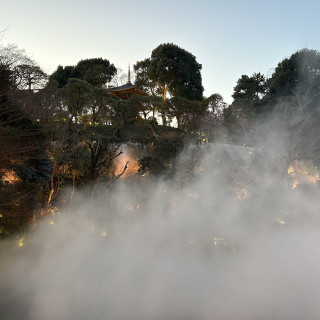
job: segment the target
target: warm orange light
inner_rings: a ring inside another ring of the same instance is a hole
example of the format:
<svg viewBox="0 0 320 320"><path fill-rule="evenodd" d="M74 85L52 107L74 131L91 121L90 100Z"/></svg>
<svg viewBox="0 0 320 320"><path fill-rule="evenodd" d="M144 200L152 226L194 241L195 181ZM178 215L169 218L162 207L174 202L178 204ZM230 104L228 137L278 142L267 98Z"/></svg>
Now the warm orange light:
<svg viewBox="0 0 320 320"><path fill-rule="evenodd" d="M117 176L121 174L126 166L127 166L126 170L125 171L121 176L121 178L126 178L136 174L139 168L138 163L138 158L135 153L134 151L136 146L132 146L124 145L122 149L123 153L119 156L114 159L115 171L115 175Z"/></svg>
<svg viewBox="0 0 320 320"><path fill-rule="evenodd" d="M16 182L21 181L21 180L17 175L14 170L6 170L3 174L1 178L2 183L7 184L12 184Z"/></svg>
<svg viewBox="0 0 320 320"><path fill-rule="evenodd" d="M310 161L304 160L294 160L290 165L288 169L288 175L290 178L291 188L293 189L297 187L297 185L302 184L312 185L316 186L319 180L319 171L317 167Z"/></svg>

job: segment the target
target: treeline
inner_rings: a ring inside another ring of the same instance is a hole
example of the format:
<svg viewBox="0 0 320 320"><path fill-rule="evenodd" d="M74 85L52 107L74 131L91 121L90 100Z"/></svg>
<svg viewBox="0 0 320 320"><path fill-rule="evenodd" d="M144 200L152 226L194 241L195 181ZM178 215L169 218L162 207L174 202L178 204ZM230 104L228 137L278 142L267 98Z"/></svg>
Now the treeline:
<svg viewBox="0 0 320 320"><path fill-rule="evenodd" d="M305 49L280 62L269 80L259 72L250 76L242 75L234 88L233 102L229 107L223 100L222 96L216 93L207 98L203 96L201 66L192 54L173 44L162 44L153 50L150 57L134 64L135 82L148 96L134 95L126 100L119 100L107 90L108 86L121 78L115 66L108 59L98 58L81 60L74 66L60 66L50 75L45 74L38 64L15 46L0 47L0 226L2 234L9 234L20 230L37 220L39 216L55 209L55 202L64 189L63 205L71 207L75 190L87 186L92 200L98 189L109 187L125 174L129 163L116 164L123 151L123 145L131 143L137 160L136 179L147 174L151 177L161 174L171 178L175 172L175 157L183 148L185 141L196 143L221 142L259 146L261 142L257 127L265 124L267 118L272 118L273 127L269 127L265 130L274 130L275 137L279 126L287 130L289 143L281 150L288 163L302 157L318 159L319 137L318 113L320 76L320 56L318 51Z"/></svg>

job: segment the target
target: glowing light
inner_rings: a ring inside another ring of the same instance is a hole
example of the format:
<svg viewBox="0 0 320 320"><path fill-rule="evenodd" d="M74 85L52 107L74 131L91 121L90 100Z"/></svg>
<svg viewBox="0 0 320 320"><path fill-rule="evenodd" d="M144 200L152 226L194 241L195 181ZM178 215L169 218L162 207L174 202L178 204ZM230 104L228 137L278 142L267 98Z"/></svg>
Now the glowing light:
<svg viewBox="0 0 320 320"><path fill-rule="evenodd" d="M55 223L55 222L51 220L49 223L50 223L50 225L56 224Z"/></svg>
<svg viewBox="0 0 320 320"><path fill-rule="evenodd" d="M55 215L55 211L58 211L58 208L56 207L54 207L50 209L51 214L54 215Z"/></svg>
<svg viewBox="0 0 320 320"><path fill-rule="evenodd" d="M129 147L125 147L122 154L114 159L115 167L116 165L115 174L117 175L121 174L127 164L127 168L121 177L122 178L127 178L136 174L139 168L138 162L138 158L134 155L132 151Z"/></svg>
<svg viewBox="0 0 320 320"><path fill-rule="evenodd" d="M4 217L2 216L4 215L0 214L0 218Z"/></svg>
<svg viewBox="0 0 320 320"><path fill-rule="evenodd" d="M103 231L101 234L102 237L106 237L108 234L108 232L107 231Z"/></svg>
<svg viewBox="0 0 320 320"><path fill-rule="evenodd" d="M214 237L212 238L213 242L213 245L216 246L221 245L225 246L226 244L225 240L223 239L225 238L219 237Z"/></svg>
<svg viewBox="0 0 320 320"><path fill-rule="evenodd" d="M24 238L20 238L17 243L19 247L23 247L24 245Z"/></svg>
<svg viewBox="0 0 320 320"><path fill-rule="evenodd" d="M288 174L290 174L294 173L294 170L292 165L290 165L288 169Z"/></svg>
<svg viewBox="0 0 320 320"><path fill-rule="evenodd" d="M12 184L16 182L21 181L21 180L17 175L14 170L6 170L1 178L2 183L7 184Z"/></svg>
<svg viewBox="0 0 320 320"><path fill-rule="evenodd" d="M317 167L313 165L314 164L310 161L306 160L296 160L292 162L288 168L288 173L292 189L296 188L299 184L304 184L317 186L317 184L319 180L319 171Z"/></svg>
<svg viewBox="0 0 320 320"><path fill-rule="evenodd" d="M286 221L281 218L279 220L278 218L278 222L280 225L284 225L288 222Z"/></svg>

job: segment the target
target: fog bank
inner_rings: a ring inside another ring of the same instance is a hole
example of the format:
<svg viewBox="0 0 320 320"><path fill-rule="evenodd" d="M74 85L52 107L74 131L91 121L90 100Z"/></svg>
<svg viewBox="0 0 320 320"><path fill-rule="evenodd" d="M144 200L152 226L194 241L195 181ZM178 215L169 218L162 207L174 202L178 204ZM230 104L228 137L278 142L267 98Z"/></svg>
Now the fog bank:
<svg viewBox="0 0 320 320"><path fill-rule="evenodd" d="M82 192L75 196L77 207L73 212L61 212L52 225L46 220L26 237L24 246L18 246L14 243L1 243L0 282L0 319L48 320L61 319L271 319L318 319L320 314L318 299L320 292L320 254L318 244L320 240L319 219L319 193L317 187L289 189L274 166L275 160L272 153L250 148L210 145L206 148L190 147L183 154L177 165L175 181L148 180L138 183L133 179L124 179L98 196L93 203ZM94 222L94 231L89 227L92 218Z"/></svg>

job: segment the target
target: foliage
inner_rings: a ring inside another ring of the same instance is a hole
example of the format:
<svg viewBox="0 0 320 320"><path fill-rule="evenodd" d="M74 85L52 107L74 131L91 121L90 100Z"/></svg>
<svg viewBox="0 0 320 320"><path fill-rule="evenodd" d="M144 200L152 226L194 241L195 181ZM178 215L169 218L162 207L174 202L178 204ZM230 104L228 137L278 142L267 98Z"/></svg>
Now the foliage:
<svg viewBox="0 0 320 320"><path fill-rule="evenodd" d="M168 91L172 96L180 96L192 100L201 100L203 92L201 73L202 66L197 62L195 56L183 49L171 43L162 44L153 50L150 58L136 63L135 68L137 75L137 82L152 93L157 93L154 89L156 84L164 99L165 100Z"/></svg>
<svg viewBox="0 0 320 320"><path fill-rule="evenodd" d="M301 99L307 99L308 104L315 106L319 103L320 93L320 54L317 50L303 49L296 52L289 57L281 61L278 65L269 81L269 94L272 96L279 97L299 95Z"/></svg>
<svg viewBox="0 0 320 320"><path fill-rule="evenodd" d="M109 62L109 60L101 58L95 58L89 59L82 60L75 66L69 66L63 67L59 65L57 69L50 77L50 81L55 81L58 83L58 87L61 88L65 86L69 78L75 78L87 81L91 86L96 87L101 87L105 84L110 81L117 71L114 65Z"/></svg>
<svg viewBox="0 0 320 320"><path fill-rule="evenodd" d="M144 157L138 160L138 164L139 168L138 169L138 173L142 175L149 174L155 176L159 176L157 175L163 174L166 168L164 161L160 158L156 156L144 156Z"/></svg>
<svg viewBox="0 0 320 320"><path fill-rule="evenodd" d="M45 150L48 136L44 127L28 111L37 109L40 117L41 104L37 94L30 89L41 89L46 77L38 65L15 46L0 47L0 68L1 72L0 81L0 188L0 209L2 217L0 229L8 234L24 229L32 220L36 210L41 202L41 189L51 176L52 168ZM8 174L10 179L1 179Z"/></svg>
<svg viewBox="0 0 320 320"><path fill-rule="evenodd" d="M141 61L137 61L135 65L134 64L135 78L135 84L145 92L149 94L150 95L161 95L161 91L159 89L157 85L157 82L150 79L148 75L148 71L150 66L150 58L147 58Z"/></svg>
<svg viewBox="0 0 320 320"><path fill-rule="evenodd" d="M251 135L250 135L254 122L256 117L255 112L254 102L251 100L238 100L233 102L228 108L224 109L223 115L224 117L224 125L228 131L228 135L233 143L243 145L243 144L248 145L252 143L250 139Z"/></svg>
<svg viewBox="0 0 320 320"><path fill-rule="evenodd" d="M74 67L72 66L68 66L62 67L64 66L59 65L56 70L55 72L50 75L49 80L51 82L56 82L59 89L60 88L64 87L67 83L67 80L70 78L76 78L77 76L74 70Z"/></svg>
<svg viewBox="0 0 320 320"><path fill-rule="evenodd" d="M91 87L86 81L74 78L69 78L65 86L59 90L59 94L65 106L67 107L70 114L69 120L70 126L72 121L74 117L74 123L76 123L78 118L82 113L87 105L91 97L92 91Z"/></svg>
<svg viewBox="0 0 320 320"><path fill-rule="evenodd" d="M259 100L266 94L267 86L266 80L264 76L259 72L260 73L255 73L250 77L246 75L242 75L240 79L237 80L237 84L234 88L234 92L232 96L233 97L235 101L242 99L247 99L257 101L255 100Z"/></svg>
<svg viewBox="0 0 320 320"><path fill-rule="evenodd" d="M214 133L217 139L220 134L221 129L221 125L224 119L223 115L227 105L220 94L212 94L211 96L203 100L201 104L204 111L200 119L200 128L203 132L205 136L206 142L210 142L212 133Z"/></svg>
<svg viewBox="0 0 320 320"><path fill-rule="evenodd" d="M109 62L109 60L101 58L94 58L92 59L88 59L82 60L76 65L74 70L76 74L77 74L79 78L84 80L94 87L100 87L110 81L117 71L114 65Z"/></svg>
<svg viewBox="0 0 320 320"><path fill-rule="evenodd" d="M144 120L146 120L151 117L153 119L154 119L157 112L161 111L161 110L163 103L163 99L157 96L144 96L135 94L129 99L131 106L131 108L133 108L143 114Z"/></svg>
<svg viewBox="0 0 320 320"><path fill-rule="evenodd" d="M43 159L32 159L25 161L22 163L15 165L13 168L16 173L22 181L25 181L33 183L39 183L48 181L50 179L53 169L49 160L49 159L45 158Z"/></svg>

